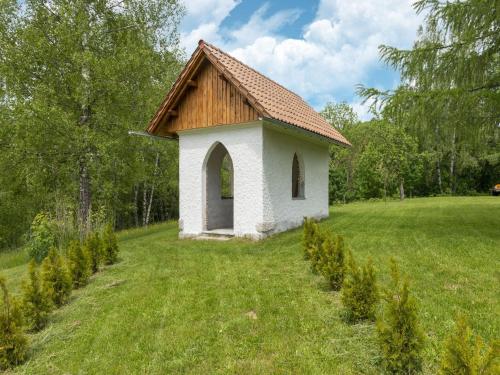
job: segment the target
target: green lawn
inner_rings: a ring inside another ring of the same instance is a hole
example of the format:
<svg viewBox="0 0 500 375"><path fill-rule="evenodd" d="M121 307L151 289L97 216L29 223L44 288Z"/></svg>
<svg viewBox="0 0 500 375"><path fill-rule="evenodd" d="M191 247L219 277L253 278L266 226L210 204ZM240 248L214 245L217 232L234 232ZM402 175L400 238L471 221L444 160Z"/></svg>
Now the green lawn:
<svg viewBox="0 0 500 375"><path fill-rule="evenodd" d="M177 240L176 224L169 223L145 229L120 233L121 262L100 272L87 287L74 293L73 301L53 314L49 327L31 338L32 348L28 362L16 368L14 373L48 374L123 374L212 373L263 374L289 373L308 374L380 374L374 324L349 325L342 320L339 295L328 291L323 280L309 271L308 263L302 260L301 230L290 231L260 242L237 240L222 242ZM360 261L372 256L382 283L388 282L388 261L391 256L396 258L403 272L410 275L412 290L419 302L421 320L427 336L425 374L435 373L442 338L453 328L453 316L461 311L468 315L474 328L487 340L500 337L499 285L500 255L500 198L490 197L431 198L389 202L359 203L332 207L330 218L321 224L345 236L349 246ZM8 277L10 286L15 289L25 272L24 256L14 253L0 256L0 273ZM249 317L249 312L256 313L256 319Z"/></svg>

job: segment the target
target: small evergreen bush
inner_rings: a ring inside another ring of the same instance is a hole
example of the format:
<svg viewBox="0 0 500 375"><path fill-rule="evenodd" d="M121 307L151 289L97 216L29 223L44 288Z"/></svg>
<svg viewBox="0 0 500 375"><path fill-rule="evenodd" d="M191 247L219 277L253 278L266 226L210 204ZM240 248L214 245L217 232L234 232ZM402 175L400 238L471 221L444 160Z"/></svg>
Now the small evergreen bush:
<svg viewBox="0 0 500 375"><path fill-rule="evenodd" d="M46 288L42 288L42 282L39 271L34 260L32 260L29 265L29 279L24 281L23 286L23 300L22 307L25 319L29 329L35 331L43 329L48 321L49 314L52 308L52 297L53 291L50 287Z"/></svg>
<svg viewBox="0 0 500 375"><path fill-rule="evenodd" d="M322 246L322 242L317 244L313 244L309 249L309 258L311 271L315 274L318 274L320 270L319 268L319 264L323 245Z"/></svg>
<svg viewBox="0 0 500 375"><path fill-rule="evenodd" d="M312 248L316 245L316 251L321 241L321 237L319 231L319 227L317 223L314 219L305 217L303 224L303 243L304 259L308 261L311 257L311 252L315 251Z"/></svg>
<svg viewBox="0 0 500 375"><path fill-rule="evenodd" d="M444 352L442 356L439 373L441 375L477 375L482 374L487 375L500 374L500 366L499 362L500 350L498 343L494 343L492 348L483 342L480 336L475 335L463 316L457 318L455 331L450 335L445 344Z"/></svg>
<svg viewBox="0 0 500 375"><path fill-rule="evenodd" d="M118 256L119 250L115 233L113 231L112 223L108 223L105 228L103 233L102 240L102 253L104 264L109 265L116 263Z"/></svg>
<svg viewBox="0 0 500 375"><path fill-rule="evenodd" d="M73 288L79 288L87 284L92 271L91 268L91 262L90 255L85 247L83 247L78 240L70 241L68 248L67 253L69 264L69 269L73 283Z"/></svg>
<svg viewBox="0 0 500 375"><path fill-rule="evenodd" d="M384 299L386 302L385 311L377 320L377 329L378 339L381 351L383 363L388 372L394 374L413 374L421 371L422 364L422 351L424 344L424 335L421 329L418 321L416 300L411 296L409 289L409 283L406 278L401 285L398 268L396 264L392 259L391 263L392 287L384 292Z"/></svg>
<svg viewBox="0 0 500 375"><path fill-rule="evenodd" d="M42 274L44 290L48 293L51 293L52 301L56 307L60 307L68 301L72 290L72 282L71 277L64 260L55 247L51 247L47 256L42 263Z"/></svg>
<svg viewBox="0 0 500 375"><path fill-rule="evenodd" d="M0 307L0 370L4 370L25 361L28 345L28 340L22 329L23 320L21 311L16 300L10 298L5 282L4 278L0 277L0 287L3 293L3 303Z"/></svg>
<svg viewBox="0 0 500 375"><path fill-rule="evenodd" d="M54 246L55 242L54 228L47 214L43 213L39 213L34 218L30 228L30 234L27 246L27 250L30 257L39 263L46 257L51 247Z"/></svg>
<svg viewBox="0 0 500 375"><path fill-rule="evenodd" d="M352 254L349 251L349 260L342 288L342 302L345 309L347 319L352 322L364 320L374 320L377 305L379 301L379 296L374 267L371 258L361 269L356 263Z"/></svg>
<svg viewBox="0 0 500 375"><path fill-rule="evenodd" d="M338 235L334 237L330 234L325 236L325 238L320 247L319 258L317 265L318 270L326 279L333 290L340 290L343 284L345 267L345 255L344 240L342 236Z"/></svg>
<svg viewBox="0 0 500 375"><path fill-rule="evenodd" d="M86 240L84 244L85 251L90 255L92 273L98 272L102 259L102 244L99 235L97 231L90 233Z"/></svg>

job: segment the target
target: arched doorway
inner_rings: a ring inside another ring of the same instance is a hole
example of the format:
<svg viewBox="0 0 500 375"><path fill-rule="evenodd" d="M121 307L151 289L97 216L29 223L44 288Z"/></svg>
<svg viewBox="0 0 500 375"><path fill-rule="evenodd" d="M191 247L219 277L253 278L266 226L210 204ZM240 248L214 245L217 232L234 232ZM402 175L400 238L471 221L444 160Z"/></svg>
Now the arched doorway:
<svg viewBox="0 0 500 375"><path fill-rule="evenodd" d="M227 150L222 143L218 142L209 150L204 164L205 186L205 201L204 224L205 230L228 229L233 229L234 213L234 199L233 194L234 180L233 165L232 160Z"/></svg>

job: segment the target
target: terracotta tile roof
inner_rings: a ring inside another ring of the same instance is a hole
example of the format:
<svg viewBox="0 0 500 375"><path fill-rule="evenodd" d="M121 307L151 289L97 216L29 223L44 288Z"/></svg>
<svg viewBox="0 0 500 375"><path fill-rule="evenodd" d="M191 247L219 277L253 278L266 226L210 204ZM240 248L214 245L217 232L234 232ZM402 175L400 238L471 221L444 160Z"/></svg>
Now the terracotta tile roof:
<svg viewBox="0 0 500 375"><path fill-rule="evenodd" d="M234 84L256 110L265 118L276 120L317 134L339 144L350 146L349 141L345 138L299 96L270 79L221 50L210 44L200 40L198 47L195 51L150 123L147 132L154 134L168 109L175 101L177 96L182 90L182 85L189 77L190 72L195 68L202 54L230 81Z"/></svg>
<svg viewBox="0 0 500 375"><path fill-rule="evenodd" d="M305 102L301 97L261 74L255 70L214 46L203 41L200 41L200 47L207 53L208 57L212 56L229 74L243 86L258 104L263 107L265 111L264 116L290 124L318 134L345 145L350 145L350 143L318 113Z"/></svg>

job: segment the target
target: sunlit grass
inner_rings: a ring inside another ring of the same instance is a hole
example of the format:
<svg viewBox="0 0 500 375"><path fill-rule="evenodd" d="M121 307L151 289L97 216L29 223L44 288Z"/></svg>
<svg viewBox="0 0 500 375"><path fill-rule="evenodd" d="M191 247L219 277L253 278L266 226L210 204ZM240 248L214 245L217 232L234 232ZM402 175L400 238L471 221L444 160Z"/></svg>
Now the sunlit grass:
<svg viewBox="0 0 500 375"><path fill-rule="evenodd" d="M99 273L87 287L74 293L71 303L54 313L48 328L31 338L33 344L28 363L16 368L14 372L36 374L57 373L113 374L146 373L158 374L173 373L211 374L216 373L306 373L371 374L380 372L374 326L370 324L349 325L342 320L339 294L328 291L323 279L312 274L302 257L301 230L290 231L260 242L237 240L222 242L178 240L176 223L170 223L145 229L120 233L121 262ZM382 284L388 281L388 260L393 256L411 280L412 289L419 302L421 320L427 336L425 373L434 373L442 340L452 327L455 314L462 311L468 315L474 328L487 340L499 337L500 199L492 197L430 198L395 202L359 203L333 207L330 218L321 224L345 236L348 244L361 262L371 256L378 270ZM0 272L8 277L10 286L17 287L25 271L25 266L19 258ZM14 258L1 254L0 260Z"/></svg>

